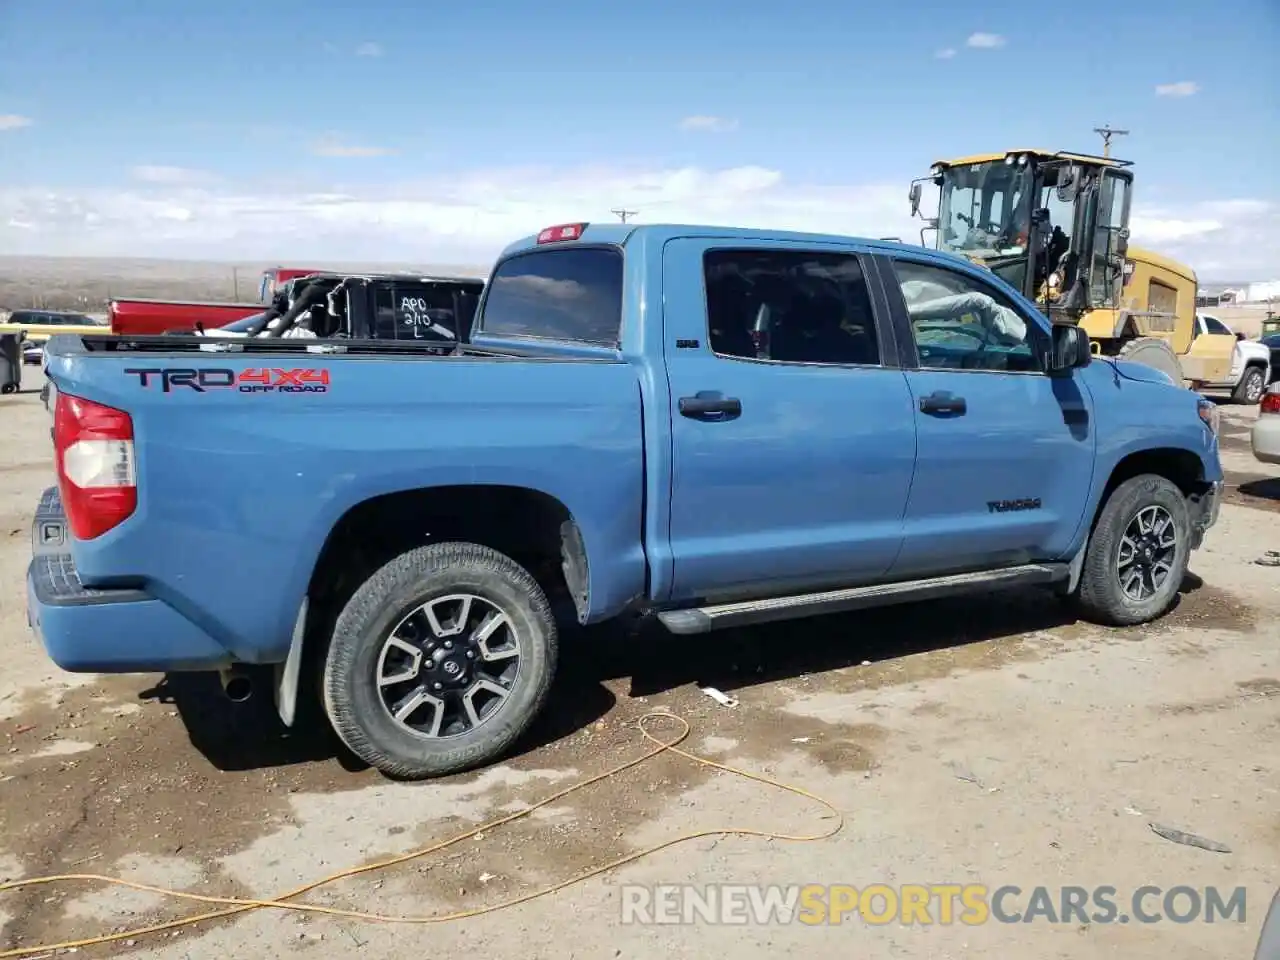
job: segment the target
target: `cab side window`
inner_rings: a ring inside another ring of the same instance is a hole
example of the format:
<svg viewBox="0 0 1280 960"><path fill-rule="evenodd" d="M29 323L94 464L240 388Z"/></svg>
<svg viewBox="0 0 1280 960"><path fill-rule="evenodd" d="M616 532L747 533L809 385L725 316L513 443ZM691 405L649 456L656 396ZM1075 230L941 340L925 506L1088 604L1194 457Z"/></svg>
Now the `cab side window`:
<svg viewBox="0 0 1280 960"><path fill-rule="evenodd" d="M876 366L881 364L879 344L866 283L859 258L852 254L762 249L709 250L704 257L704 274L711 350L722 357L776 362Z"/></svg>
<svg viewBox="0 0 1280 960"><path fill-rule="evenodd" d="M1003 293L974 278L949 268L897 259L894 266L914 335L921 368L1014 372L1041 372L1049 338L1039 325L1024 316Z"/></svg>
<svg viewBox="0 0 1280 960"><path fill-rule="evenodd" d="M1204 314L1203 319L1206 330L1206 332L1210 334L1231 336L1231 332L1222 322L1215 318Z"/></svg>

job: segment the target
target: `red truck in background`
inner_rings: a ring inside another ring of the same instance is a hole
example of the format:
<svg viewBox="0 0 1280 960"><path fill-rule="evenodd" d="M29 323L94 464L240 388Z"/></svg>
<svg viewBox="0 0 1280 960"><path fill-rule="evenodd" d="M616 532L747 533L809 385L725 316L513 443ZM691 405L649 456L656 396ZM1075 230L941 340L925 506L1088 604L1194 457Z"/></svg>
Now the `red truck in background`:
<svg viewBox="0 0 1280 960"><path fill-rule="evenodd" d="M110 302L108 309L108 323L113 334L136 336L160 335L175 329L190 329L198 323L207 328L219 327L264 311L264 305L260 303L233 303L170 301L149 299L115 299Z"/></svg>
<svg viewBox="0 0 1280 960"><path fill-rule="evenodd" d="M159 335L175 329L189 329L197 325L207 328L216 328L262 312L286 286L296 279L317 274L322 271L308 268L273 267L263 271L259 291L260 301L255 303L176 301L136 298L111 300L108 310L108 323L113 334L134 336Z"/></svg>

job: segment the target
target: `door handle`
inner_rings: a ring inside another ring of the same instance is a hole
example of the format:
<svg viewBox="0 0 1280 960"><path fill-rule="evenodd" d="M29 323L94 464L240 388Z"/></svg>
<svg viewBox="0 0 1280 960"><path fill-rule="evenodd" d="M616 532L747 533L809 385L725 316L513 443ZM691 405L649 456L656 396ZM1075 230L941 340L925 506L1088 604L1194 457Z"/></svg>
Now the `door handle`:
<svg viewBox="0 0 1280 960"><path fill-rule="evenodd" d="M679 398L678 405L680 415L693 419L713 421L736 417L741 414L742 406L740 399L714 395L701 394L690 397Z"/></svg>
<svg viewBox="0 0 1280 960"><path fill-rule="evenodd" d="M934 414L964 414L967 410L967 404L965 399L945 391L938 391L920 398L920 410L925 413Z"/></svg>

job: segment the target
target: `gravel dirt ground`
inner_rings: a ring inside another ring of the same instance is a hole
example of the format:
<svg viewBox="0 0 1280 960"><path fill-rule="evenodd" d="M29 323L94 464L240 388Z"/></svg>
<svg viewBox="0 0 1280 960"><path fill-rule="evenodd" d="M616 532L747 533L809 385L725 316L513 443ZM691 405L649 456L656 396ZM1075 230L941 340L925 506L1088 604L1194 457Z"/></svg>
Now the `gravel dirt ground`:
<svg viewBox="0 0 1280 960"><path fill-rule="evenodd" d="M48 419L38 400L39 374L28 368L25 392L0 399L0 833L0 880L87 870L205 894L266 897L346 867L411 850L509 812L645 751L634 721L649 710L671 710L693 725L688 749L799 785L836 805L848 822L833 839L807 844L734 837L695 840L524 905L444 925L405 927L270 910L78 952L81 956L208 957L493 955L525 958L888 957L1186 958L1251 956L1268 900L1280 880L1280 568L1254 562L1280 546L1280 470L1254 462L1247 445L1252 409L1224 406L1224 457L1231 493L1173 613L1144 629L1107 630L1072 621L1052 599L1037 592L979 597L737 632L696 644L667 636L574 638L549 712L515 758L482 771L427 784L394 784L353 762L321 731L284 735L257 700L233 710L210 677L73 677L54 668L27 631L23 583L32 507L51 477ZM428 915L481 907L549 885L622 854L690 831L735 826L808 835L832 825L817 804L667 754L439 854L322 889L305 900L386 914ZM1140 885L1247 888L1246 922L873 924L849 916L841 925L651 925L622 923L623 884L960 884L1116 887L1120 904ZM0 894L0 950L127 929L202 909L142 892L79 883ZM1173 843L1152 831L1150 821L1210 838L1231 848L1226 854ZM739 699L725 708L697 690L709 683Z"/></svg>

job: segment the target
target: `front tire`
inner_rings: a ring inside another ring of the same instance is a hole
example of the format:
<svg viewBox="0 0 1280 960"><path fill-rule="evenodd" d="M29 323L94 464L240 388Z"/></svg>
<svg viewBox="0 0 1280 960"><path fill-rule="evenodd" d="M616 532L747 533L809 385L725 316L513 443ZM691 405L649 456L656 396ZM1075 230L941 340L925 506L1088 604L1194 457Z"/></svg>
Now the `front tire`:
<svg viewBox="0 0 1280 960"><path fill-rule="evenodd" d="M1245 370L1244 374L1232 394L1232 400L1236 403L1248 405L1259 404L1266 388L1265 378L1262 370L1257 367L1250 367Z"/></svg>
<svg viewBox="0 0 1280 960"><path fill-rule="evenodd" d="M387 775L404 779L422 779L460 772L490 762L506 752L540 712L547 698L557 659L557 628L543 589L525 569L495 550L472 543L446 542L410 550L381 567L354 594L337 619L325 662L323 690L325 710L338 736L356 756Z"/></svg>
<svg viewBox="0 0 1280 960"><path fill-rule="evenodd" d="M1075 600L1085 618L1108 626L1128 626L1148 622L1165 614L1174 604L1186 571L1190 551L1191 529L1186 500L1178 486L1156 474L1144 474L1127 480L1113 490L1102 509L1090 537Z"/></svg>

